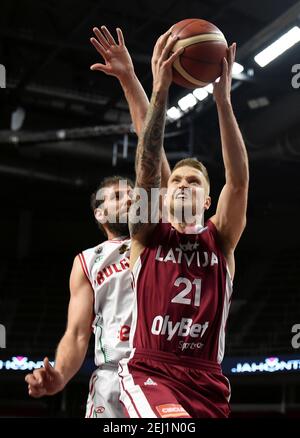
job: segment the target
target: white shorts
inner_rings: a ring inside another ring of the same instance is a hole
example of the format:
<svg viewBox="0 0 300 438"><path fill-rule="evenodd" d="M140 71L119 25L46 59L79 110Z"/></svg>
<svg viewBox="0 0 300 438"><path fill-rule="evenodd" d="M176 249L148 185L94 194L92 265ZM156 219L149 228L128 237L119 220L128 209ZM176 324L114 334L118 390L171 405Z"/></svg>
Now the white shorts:
<svg viewBox="0 0 300 438"><path fill-rule="evenodd" d="M120 394L119 385L118 368L110 366L102 366L94 371L91 377L89 387L89 394L87 402L86 413L85 418L124 418L125 416L122 405L119 400Z"/></svg>

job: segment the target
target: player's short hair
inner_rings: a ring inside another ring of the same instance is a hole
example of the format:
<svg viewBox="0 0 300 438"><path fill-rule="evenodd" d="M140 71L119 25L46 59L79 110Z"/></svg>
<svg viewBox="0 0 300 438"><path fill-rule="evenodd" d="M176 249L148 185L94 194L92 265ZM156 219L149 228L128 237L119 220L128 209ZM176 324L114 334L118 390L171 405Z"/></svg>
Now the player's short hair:
<svg viewBox="0 0 300 438"><path fill-rule="evenodd" d="M197 158L193 157L189 158L187 158L183 159L176 163L172 171L172 173L177 169L184 166L187 166L195 168L200 171L201 171L205 178L208 184L208 193L210 189L210 181L207 169L206 168L203 163L198 160Z"/></svg>
<svg viewBox="0 0 300 438"><path fill-rule="evenodd" d="M90 200L90 205L93 212L97 208L103 203L104 199L97 199L97 193L102 189L106 187L110 187L120 183L120 181L124 181L125 180L130 187L134 188L134 184L132 180L130 178L118 175L108 177L104 178L96 189L91 195ZM101 231L107 236L107 235L104 228L102 224L97 221L96 221Z"/></svg>

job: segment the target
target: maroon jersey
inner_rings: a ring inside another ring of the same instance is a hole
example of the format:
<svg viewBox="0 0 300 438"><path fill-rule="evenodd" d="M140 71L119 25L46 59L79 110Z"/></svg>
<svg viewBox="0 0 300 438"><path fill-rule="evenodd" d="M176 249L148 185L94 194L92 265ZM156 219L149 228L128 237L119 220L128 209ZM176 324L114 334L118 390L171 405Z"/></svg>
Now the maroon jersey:
<svg viewBox="0 0 300 438"><path fill-rule="evenodd" d="M183 234L174 229L170 223L159 223L151 236L151 244L145 248L135 265L133 271L133 281L136 297L133 313L131 341L134 348L167 352L221 363L224 355L225 333L225 327L229 309L232 290L232 284L226 261L218 243L218 235L214 224L209 220L198 234Z"/></svg>

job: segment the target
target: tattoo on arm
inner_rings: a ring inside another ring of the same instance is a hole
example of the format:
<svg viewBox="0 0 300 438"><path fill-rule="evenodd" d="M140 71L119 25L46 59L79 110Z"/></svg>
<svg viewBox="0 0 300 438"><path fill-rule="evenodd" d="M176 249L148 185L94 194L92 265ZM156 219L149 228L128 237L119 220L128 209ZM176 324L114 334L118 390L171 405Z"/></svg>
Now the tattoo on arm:
<svg viewBox="0 0 300 438"><path fill-rule="evenodd" d="M160 188L161 178L161 165L163 142L165 123L166 99L158 94L153 94L150 103L143 131L139 139L136 154L136 188L142 188L147 191L149 208L148 210L150 219L151 188ZM139 222L140 223L130 223L130 227L131 235L135 235L142 228L144 224Z"/></svg>

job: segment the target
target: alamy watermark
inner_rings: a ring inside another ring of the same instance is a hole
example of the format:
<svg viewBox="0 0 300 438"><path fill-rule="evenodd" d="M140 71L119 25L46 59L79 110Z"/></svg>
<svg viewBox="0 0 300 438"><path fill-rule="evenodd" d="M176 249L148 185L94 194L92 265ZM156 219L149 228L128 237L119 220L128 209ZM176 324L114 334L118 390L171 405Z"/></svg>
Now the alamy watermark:
<svg viewBox="0 0 300 438"><path fill-rule="evenodd" d="M6 88L6 69L4 65L0 64L0 88Z"/></svg>
<svg viewBox="0 0 300 438"><path fill-rule="evenodd" d="M6 330L4 325L0 324L0 348L6 348Z"/></svg>
<svg viewBox="0 0 300 438"><path fill-rule="evenodd" d="M300 87L300 64L296 64L292 66L291 72L296 74L292 77L291 85L292 84L293 89L299 89Z"/></svg>
<svg viewBox="0 0 300 438"><path fill-rule="evenodd" d="M292 337L291 343L293 348L296 349L300 348L300 324L294 324L292 327L291 332L296 334Z"/></svg>
<svg viewBox="0 0 300 438"><path fill-rule="evenodd" d="M204 187L175 187L170 190L163 188L151 188L149 192L143 188L135 187L133 191L126 180L120 180L116 186L114 191L108 194L107 187L101 188L96 195L96 199L99 203L98 209L102 209L102 214L96 219L103 224L107 222L114 224L117 223L127 223L128 219L132 224L142 223L144 224L149 223L156 224L159 222L185 223L190 225L195 224L203 226L204 220L205 200L206 202Z"/></svg>

